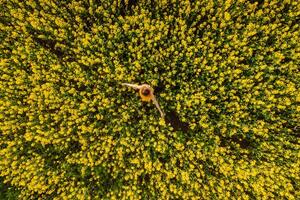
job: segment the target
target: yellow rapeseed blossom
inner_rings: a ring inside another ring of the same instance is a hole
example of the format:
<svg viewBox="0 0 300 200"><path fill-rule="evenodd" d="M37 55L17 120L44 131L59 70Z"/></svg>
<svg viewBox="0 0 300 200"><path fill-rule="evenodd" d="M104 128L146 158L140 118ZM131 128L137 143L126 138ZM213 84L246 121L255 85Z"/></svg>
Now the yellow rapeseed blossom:
<svg viewBox="0 0 300 200"><path fill-rule="evenodd" d="M43 0L11 0L1 2L0 42L0 199L195 199L298 199L300 195L300 163L299 124L300 118L299 35L299 0L253 0L192 1L188 0L134 1L130 0L112 1L81 0L75 1ZM149 83L148 90L139 89L140 101L119 83ZM152 101L158 104L155 98L159 100L161 116L158 120L156 109L147 102Z"/></svg>

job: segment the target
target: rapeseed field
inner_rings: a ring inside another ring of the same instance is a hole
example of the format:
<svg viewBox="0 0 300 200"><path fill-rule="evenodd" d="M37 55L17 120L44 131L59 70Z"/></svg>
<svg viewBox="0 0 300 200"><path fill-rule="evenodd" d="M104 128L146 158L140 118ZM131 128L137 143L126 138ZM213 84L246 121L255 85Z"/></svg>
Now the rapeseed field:
<svg viewBox="0 0 300 200"><path fill-rule="evenodd" d="M300 44L300 2L295 0L79 0L0 0L0 198L5 199L64 199L69 200L120 199L299 199L300 195ZM121 83L150 85L164 115L160 115L153 102L143 102L137 92Z"/></svg>

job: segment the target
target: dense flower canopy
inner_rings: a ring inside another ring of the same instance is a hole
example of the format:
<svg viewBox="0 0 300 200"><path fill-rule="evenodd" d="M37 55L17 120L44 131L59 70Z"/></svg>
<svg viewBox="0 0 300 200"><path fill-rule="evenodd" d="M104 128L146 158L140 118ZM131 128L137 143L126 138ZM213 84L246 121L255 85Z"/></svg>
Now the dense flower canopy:
<svg viewBox="0 0 300 200"><path fill-rule="evenodd" d="M45 199L167 199L171 198L194 199L295 199L300 196L300 125L300 73L300 33L299 28L300 2L295 0L202 0L113 0L26 0L0 1L0 176L5 182L19 190L19 199L33 199L38 197ZM165 119L161 118L153 104L142 102L136 92L120 85L122 82L138 84L147 83L154 88L156 97L166 114Z"/></svg>

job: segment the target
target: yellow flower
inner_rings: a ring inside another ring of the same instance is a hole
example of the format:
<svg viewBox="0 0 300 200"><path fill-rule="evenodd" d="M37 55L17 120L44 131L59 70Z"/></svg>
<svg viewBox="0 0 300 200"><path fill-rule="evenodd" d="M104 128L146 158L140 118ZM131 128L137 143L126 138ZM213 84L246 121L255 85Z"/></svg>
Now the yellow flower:
<svg viewBox="0 0 300 200"><path fill-rule="evenodd" d="M231 19L231 15L227 12L225 12L224 17L225 20L228 21Z"/></svg>

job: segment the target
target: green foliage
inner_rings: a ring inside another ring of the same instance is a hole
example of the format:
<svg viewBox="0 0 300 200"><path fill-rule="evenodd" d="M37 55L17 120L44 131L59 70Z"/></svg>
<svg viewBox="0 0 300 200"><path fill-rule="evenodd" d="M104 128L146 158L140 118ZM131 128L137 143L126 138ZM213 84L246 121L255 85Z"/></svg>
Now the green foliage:
<svg viewBox="0 0 300 200"><path fill-rule="evenodd" d="M13 200L17 199L18 195L19 195L19 191L7 184L3 183L3 178L0 178L0 199L7 200Z"/></svg>

